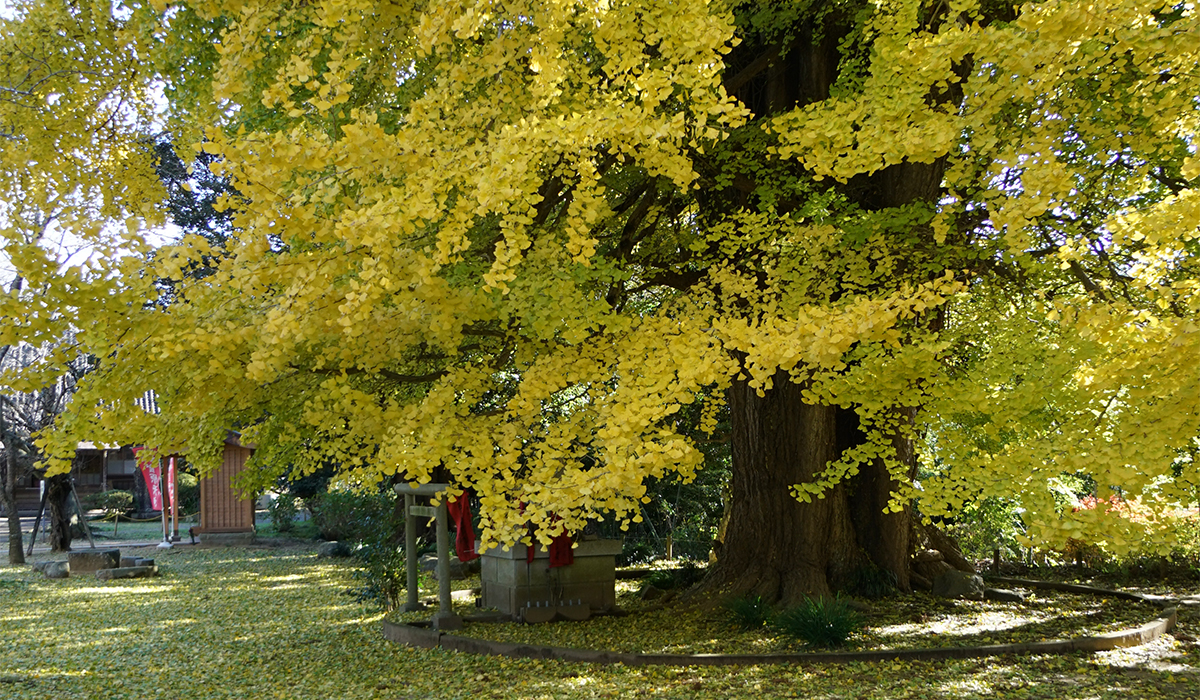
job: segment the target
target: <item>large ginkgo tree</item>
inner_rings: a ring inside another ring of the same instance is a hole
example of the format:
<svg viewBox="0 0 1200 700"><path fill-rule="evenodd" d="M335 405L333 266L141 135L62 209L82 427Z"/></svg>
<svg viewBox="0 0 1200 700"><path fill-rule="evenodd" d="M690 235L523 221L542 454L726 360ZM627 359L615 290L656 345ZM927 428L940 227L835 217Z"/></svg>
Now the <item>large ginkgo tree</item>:
<svg viewBox="0 0 1200 700"><path fill-rule="evenodd" d="M157 251L146 271L125 275L144 303L108 304L89 346L100 360L47 445L66 455L77 437L141 443L210 464L229 426L257 445L258 484L333 461L359 482L428 481L437 473L478 496L486 543L550 536L603 513L636 520L648 477L691 476L703 461L683 412L711 430L728 410L733 459L727 522L709 588L785 600L835 590L866 571L884 570L908 588L913 522L992 495L1020 501L1031 540L1050 547L1083 536L1116 552L1138 543L1167 546L1167 514L1195 500L1195 450L1200 428L1200 199L1196 196L1200 34L1192 4L1136 1L1003 3L962 1L496 0L491 2L211 1L123 5L111 16L170 105L160 118L177 144L194 143L234 192L222 197L233 229L222 249L197 236ZM1085 476L1115 507L1073 509L1054 494L1062 475ZM160 415L136 410L134 397L158 391ZM152 298L155 278L174 279L170 302Z"/></svg>

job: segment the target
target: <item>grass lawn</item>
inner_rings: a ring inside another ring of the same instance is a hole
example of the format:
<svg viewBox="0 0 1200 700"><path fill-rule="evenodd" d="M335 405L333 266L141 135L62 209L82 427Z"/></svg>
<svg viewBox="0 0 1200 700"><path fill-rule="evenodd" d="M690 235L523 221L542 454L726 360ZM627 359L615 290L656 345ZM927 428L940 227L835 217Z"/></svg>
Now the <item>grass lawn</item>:
<svg viewBox="0 0 1200 700"><path fill-rule="evenodd" d="M397 646L381 640L378 612L345 592L356 585L349 564L316 559L310 544L261 548L141 550L142 556L155 556L164 569L160 578L101 582L87 575L60 581L44 579L26 567L0 568L0 698L164 698L727 698L1026 698L1103 699L1200 697L1200 647L1172 636L1144 647L1095 655L821 666L633 668L489 658ZM579 635L613 649L681 644L703 647L722 624L710 615L677 612L665 615L646 614L598 621L589 628L566 623L535 627L497 626L468 628L491 637L514 635L555 644ZM904 646L924 646L920 638L905 637L908 603L881 604L873 629L890 629ZM1110 625L1107 603L1078 599L1080 627ZM1025 613L1036 626L1048 611L1070 612L1069 600L1049 597ZM940 619L991 621L996 611L979 604ZM1181 616L1180 638L1195 631L1200 622L1188 611ZM1139 621L1152 618L1153 609L1136 607ZM867 635L854 642L866 646L884 643ZM685 640L687 629L696 629L695 639Z"/></svg>

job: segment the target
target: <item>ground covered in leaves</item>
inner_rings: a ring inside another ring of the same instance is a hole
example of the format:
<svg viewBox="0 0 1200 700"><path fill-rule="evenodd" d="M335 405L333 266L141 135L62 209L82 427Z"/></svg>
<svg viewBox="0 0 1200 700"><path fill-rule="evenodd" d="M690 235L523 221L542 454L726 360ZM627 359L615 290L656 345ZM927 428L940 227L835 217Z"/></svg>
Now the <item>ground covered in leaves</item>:
<svg viewBox="0 0 1200 700"><path fill-rule="evenodd" d="M0 568L0 698L48 698L638 698L775 697L836 698L1200 698L1200 650L1190 638L1200 621L1185 611L1178 634L1140 648L1102 654L935 662L797 666L633 668L489 658L402 647L381 640L378 612L345 592L355 586L349 564L317 559L310 545L273 548L153 551L164 571L157 579L99 582L87 575L60 581L43 579L25 567ZM933 646L930 625L951 625L956 644L1019 640L1024 635L1054 637L1063 631L1120 626L1124 609L1138 625L1154 616L1153 608L1073 597L1041 596L1023 611L1024 621L997 631L999 611L984 604L956 604L940 616L918 598L874 604L870 631L853 638L854 646ZM601 648L719 648L723 622L696 609L686 614L672 608L578 625L568 623L531 627L471 625L468 632L496 638L502 634L531 635L545 643L577 645L575 638L592 640ZM758 632L763 645L774 651L779 643ZM679 631L695 628L694 640L679 636Z"/></svg>
<svg viewBox="0 0 1200 700"><path fill-rule="evenodd" d="M1044 591L1024 591L1028 597L1024 604L943 600L921 592L868 603L860 602L862 626L840 650L848 651L951 647L1033 642L1100 634L1141 626L1159 615L1160 607L1120 600ZM468 635L505 642L644 653L737 654L790 653L816 650L769 627L742 630L724 609L691 604L647 605L638 601L636 583L619 582L619 603L630 617L598 617L582 623L532 626L512 623L470 625ZM422 620L422 613L391 615L395 622ZM465 615L474 611L462 604L457 611Z"/></svg>

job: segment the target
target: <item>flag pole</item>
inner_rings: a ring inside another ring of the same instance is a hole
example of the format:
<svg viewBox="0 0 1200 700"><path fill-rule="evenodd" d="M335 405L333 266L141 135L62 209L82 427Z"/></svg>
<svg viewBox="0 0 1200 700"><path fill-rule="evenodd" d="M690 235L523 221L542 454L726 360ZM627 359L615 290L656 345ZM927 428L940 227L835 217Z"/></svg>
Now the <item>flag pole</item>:
<svg viewBox="0 0 1200 700"><path fill-rule="evenodd" d="M163 541L157 545L157 548L162 549L172 548L173 544L171 543L169 535L168 514L167 507L163 504L159 503L164 506L161 508L163 532ZM160 457L160 476L162 461ZM160 492L162 491L161 484L161 475L160 478Z"/></svg>
<svg viewBox="0 0 1200 700"><path fill-rule="evenodd" d="M176 456L172 455L169 459L169 488L171 505L172 533L170 538L172 542L179 541L178 502L177 465Z"/></svg>

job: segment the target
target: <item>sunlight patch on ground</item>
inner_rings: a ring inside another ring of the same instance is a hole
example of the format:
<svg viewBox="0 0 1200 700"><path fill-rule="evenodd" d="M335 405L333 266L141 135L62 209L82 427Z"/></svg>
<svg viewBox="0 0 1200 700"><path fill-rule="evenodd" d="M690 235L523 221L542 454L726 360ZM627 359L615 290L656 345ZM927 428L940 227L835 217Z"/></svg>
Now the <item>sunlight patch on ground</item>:
<svg viewBox="0 0 1200 700"><path fill-rule="evenodd" d="M1127 668L1142 667L1161 672L1180 673L1196 676L1198 670L1178 662L1184 658L1185 643L1178 642L1171 635L1166 635L1145 645L1097 653L1095 657L1098 663L1115 668Z"/></svg>
<svg viewBox="0 0 1200 700"><path fill-rule="evenodd" d="M1021 614L1015 614L1011 611L979 613L971 617L969 621L955 618L949 618L928 622L912 622L878 627L873 631L881 637L903 637L922 636L931 634L938 635L971 636L983 633L1013 629L1032 623L1042 622L1052 618L1049 614L1025 611Z"/></svg>
<svg viewBox="0 0 1200 700"><path fill-rule="evenodd" d="M56 591L56 595L77 597L85 595L116 596L130 595L138 597L160 595L173 592L177 589L174 585L152 584L143 583L139 582L123 585L80 587Z"/></svg>
<svg viewBox="0 0 1200 700"><path fill-rule="evenodd" d="M959 680L943 683L938 686L939 691L951 697L956 697L971 693L988 695L993 693L993 688L991 684L977 677Z"/></svg>
<svg viewBox="0 0 1200 700"><path fill-rule="evenodd" d="M932 662L855 663L846 665L636 668L482 656L400 646L381 639L379 611L344 594L356 582L353 561L318 566L312 546L274 552L189 550L173 556L160 581L117 587L82 579L49 581L27 568L9 567L5 572L21 595L0 594L5 616L0 623L0 696L6 700L44 700L48 698L263 698L364 700L418 698L583 700L652 697L662 700L804 698L814 700L1025 697L1112 700L1135 698L1190 700L1200 697L1200 648L1181 642L1150 646L1151 655L1124 658L1132 649L1104 656L1018 657ZM720 610L670 607L652 612L549 625L467 625L469 636L508 633L525 642L604 649L634 644L649 649L738 649L741 653L809 650L802 645L788 645L767 629L746 633L735 630ZM915 595L873 602L871 618L878 627L954 619L974 626L1005 610L1028 621L1037 616L1082 614L1092 626L1094 601L1067 596L1038 602L1032 607L946 602ZM963 642L963 637L928 635L888 639L899 648ZM1030 629L1010 628L1003 636L1059 633L1060 628L1033 622ZM1152 610L1122 604L1110 606L1142 625ZM878 648L879 637L865 634L851 643ZM1196 624L1194 611L1181 611L1181 628ZM453 582L460 591L478 584L476 580ZM1080 625L1077 620L1061 630L1069 637ZM1110 615L1105 624L1125 624Z"/></svg>

